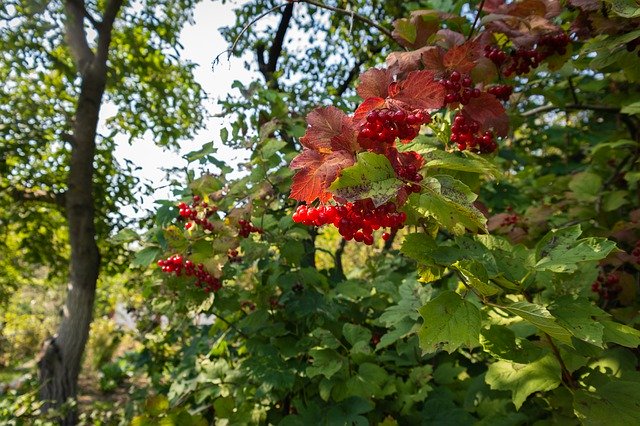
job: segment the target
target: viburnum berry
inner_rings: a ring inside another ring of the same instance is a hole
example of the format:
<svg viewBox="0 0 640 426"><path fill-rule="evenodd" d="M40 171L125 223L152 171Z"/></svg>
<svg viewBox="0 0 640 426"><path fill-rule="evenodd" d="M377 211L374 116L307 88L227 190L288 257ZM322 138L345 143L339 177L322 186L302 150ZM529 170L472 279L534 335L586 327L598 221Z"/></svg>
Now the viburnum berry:
<svg viewBox="0 0 640 426"><path fill-rule="evenodd" d="M614 299L622 290L621 286L619 284L619 277L617 273L613 272L608 274L600 273L594 283L592 283L591 288L592 292L598 293L600 297L606 300Z"/></svg>
<svg viewBox="0 0 640 426"><path fill-rule="evenodd" d="M192 198L192 203L189 205L184 202L180 202L178 205L180 219L186 220L184 228L188 230L192 229L194 225L198 225L202 227L203 230L209 231L213 231L214 227L213 223L207 219L217 212L217 207L208 205L208 203L202 201L201 197L195 194Z"/></svg>
<svg viewBox="0 0 640 426"><path fill-rule="evenodd" d="M464 105L468 104L471 99L479 97L482 92L478 89L473 87L473 82L469 75L460 73L457 71L452 71L448 78L442 80L441 82L446 91L445 98L445 104L451 104L460 103Z"/></svg>
<svg viewBox="0 0 640 426"><path fill-rule="evenodd" d="M227 254L228 258L230 263L239 263L243 260L242 259L239 255L239 254L238 250L234 249L230 249Z"/></svg>
<svg viewBox="0 0 640 426"><path fill-rule="evenodd" d="M489 87L487 90L488 93L493 95L497 98L503 101L508 101L510 97L513 92L513 87L510 85L503 84L505 85L497 85Z"/></svg>
<svg viewBox="0 0 640 426"><path fill-rule="evenodd" d="M640 265L640 240L638 240L635 244L634 248L631 253L635 260L635 263Z"/></svg>
<svg viewBox="0 0 640 426"><path fill-rule="evenodd" d="M427 111L421 110L415 110L410 112L400 109L393 109L383 108L370 111L366 117L366 121L362 126L359 133L360 138L367 139L383 144L391 144L395 142L396 138L403 140L409 140L413 139L418 135L420 126L431 122L431 116Z"/></svg>
<svg viewBox="0 0 640 426"><path fill-rule="evenodd" d="M375 207L371 199L367 199L341 205L323 205L315 207L300 204L293 215L294 222L312 226L320 226L331 224L336 227L345 240L354 240L358 242L363 242L367 245L373 245L373 232L381 228L402 229L407 217L405 212L398 212L394 203L388 203Z"/></svg>
<svg viewBox="0 0 640 426"><path fill-rule="evenodd" d="M195 287L202 288L205 292L217 292L222 286L220 279L211 275L205 268L203 264L194 264L191 260L185 259L181 255L177 254L164 259L158 260L157 264L164 273L172 273L179 277L183 274L187 276L192 276L196 277Z"/></svg>
<svg viewBox="0 0 640 426"><path fill-rule="evenodd" d="M480 153L489 153L494 152L497 148L497 144L491 132L487 131L481 134L479 123L474 120L470 120L460 113L457 113L453 120L453 124L451 128L451 132L450 141L456 143L458 147L461 151L467 149L473 152Z"/></svg>
<svg viewBox="0 0 640 426"><path fill-rule="evenodd" d="M262 228L252 225L251 222L243 219L242 219L238 221L239 229L239 236L244 238L248 237L250 233L256 233L261 234L264 232Z"/></svg>

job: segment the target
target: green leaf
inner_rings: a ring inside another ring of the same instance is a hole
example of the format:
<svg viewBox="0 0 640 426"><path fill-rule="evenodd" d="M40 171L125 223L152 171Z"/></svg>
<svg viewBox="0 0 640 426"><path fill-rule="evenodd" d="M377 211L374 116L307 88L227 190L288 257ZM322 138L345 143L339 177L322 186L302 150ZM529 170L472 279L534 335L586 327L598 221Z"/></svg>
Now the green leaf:
<svg viewBox="0 0 640 426"><path fill-rule="evenodd" d="M332 349L326 349L313 349L309 351L309 355L313 358L313 364L306 369L307 376L311 378L321 375L328 379L329 379L342 368L343 362L342 357L337 352Z"/></svg>
<svg viewBox="0 0 640 426"><path fill-rule="evenodd" d="M463 235L468 228L471 232L485 231L486 218L473 204L477 196L462 182L447 175L440 175L426 178L422 182L424 192L420 194L413 194L409 197L407 208L415 211L420 216L431 216L443 226L457 235Z"/></svg>
<svg viewBox="0 0 640 426"><path fill-rule="evenodd" d="M629 192L624 190L614 191L608 192L604 194L603 199L602 206L604 211L609 212L614 211L618 209L629 202Z"/></svg>
<svg viewBox="0 0 640 426"><path fill-rule="evenodd" d="M264 143L260 149L262 159L264 160L268 159L274 155L282 150L287 144L287 142L276 139L270 139L265 143Z"/></svg>
<svg viewBox="0 0 640 426"><path fill-rule="evenodd" d="M609 381L598 387L595 392L591 392L581 389L576 391L574 397L574 408L576 416L580 419L583 425L588 426L599 426L603 425L614 426L624 426L640 424L640 401L637 397L640 392L640 383L627 381Z"/></svg>
<svg viewBox="0 0 640 426"><path fill-rule="evenodd" d="M495 358L522 364L526 364L540 358L543 354L544 350L526 339L517 338L513 330L501 325L492 324L489 328L486 328L481 331L480 342L484 350L490 354Z"/></svg>
<svg viewBox="0 0 640 426"><path fill-rule="evenodd" d="M573 192L577 200L587 202L592 202L596 200L600 191L602 184L602 179L599 175L592 173L585 172L574 175L568 186Z"/></svg>
<svg viewBox="0 0 640 426"><path fill-rule="evenodd" d="M359 325L346 323L343 327L342 331L345 338L351 346L357 345L356 344L363 341L368 343L370 340L372 335L370 330L366 328Z"/></svg>
<svg viewBox="0 0 640 426"><path fill-rule="evenodd" d="M569 227L551 232L541 239L536 248L536 258L538 261L535 267L537 271L568 272L575 272L580 262L600 260L606 257L616 247L615 242L602 238L586 238L578 240L582 232L579 224Z"/></svg>
<svg viewBox="0 0 640 426"><path fill-rule="evenodd" d="M547 309L542 306L527 302L521 301L500 308L512 314L520 317L532 324L542 331L561 342L571 346L571 333L566 329L558 324L555 319Z"/></svg>
<svg viewBox="0 0 640 426"><path fill-rule="evenodd" d="M480 310L476 306L460 297L456 292L446 291L424 305L419 311L424 320L423 324L418 332L421 348L426 352L433 352L441 348L451 353L463 345L471 348L477 345L480 332L481 322Z"/></svg>
<svg viewBox="0 0 640 426"><path fill-rule="evenodd" d="M528 396L536 392L553 390L559 386L561 382L561 370L559 364L552 354L549 354L536 361L526 364L521 364L504 361L499 361L489 366L485 379L487 384L494 390L507 390L512 392L512 399L516 409L520 408Z"/></svg>
<svg viewBox="0 0 640 426"><path fill-rule="evenodd" d="M640 7L636 1L632 0L605 0L612 5L611 10L616 14L624 18L635 18L640 17Z"/></svg>
<svg viewBox="0 0 640 426"><path fill-rule="evenodd" d="M205 157L209 155L217 152L217 148L215 148L213 142L209 142L204 144L200 150L187 153L182 157L190 163Z"/></svg>
<svg viewBox="0 0 640 426"><path fill-rule="evenodd" d="M423 155L426 167L469 172L476 173L489 177L498 178L502 176L501 171L491 162L479 155L466 151L460 155L456 155L449 152L434 149L427 152Z"/></svg>
<svg viewBox="0 0 640 426"><path fill-rule="evenodd" d="M195 180L189 184L189 188L196 194L205 195L215 192L223 188L223 184L220 179L210 174L206 174L201 177Z"/></svg>
<svg viewBox="0 0 640 426"><path fill-rule="evenodd" d="M129 243L135 241L139 239L139 236L134 230L127 228L121 230L114 236L109 240L115 244L120 244Z"/></svg>
<svg viewBox="0 0 640 426"><path fill-rule="evenodd" d="M135 257L132 262L132 266L145 267L149 266L162 252L161 248L157 247L147 247L137 252Z"/></svg>
<svg viewBox="0 0 640 426"><path fill-rule="evenodd" d="M394 21L394 36L398 36L402 38L411 44L412 44L416 41L417 33L417 28L409 19L403 18Z"/></svg>
<svg viewBox="0 0 640 426"><path fill-rule="evenodd" d="M631 115L640 114L640 101L638 101L624 106L621 110L622 113Z"/></svg>
<svg viewBox="0 0 640 426"><path fill-rule="evenodd" d="M640 347L640 332L634 328L609 320L600 321L600 322L604 328L603 337L605 342L611 342L634 349Z"/></svg>
<svg viewBox="0 0 640 426"><path fill-rule="evenodd" d="M154 395L148 397L145 402L145 412L153 416L157 416L161 414L166 412L169 408L169 402L166 396L162 395Z"/></svg>
<svg viewBox="0 0 640 426"><path fill-rule="evenodd" d="M383 155L367 152L363 152L358 154L356 163L352 166L343 169L339 177L331 184L330 189L334 194L353 202L360 199L371 198L376 206L383 204L395 196L399 189L403 187L404 183L396 177L395 171L387 158Z"/></svg>
<svg viewBox="0 0 640 426"><path fill-rule="evenodd" d="M562 296L554 301L549 310L556 319L557 323L567 329L574 337L602 348L603 346L603 333L604 327L596 317L606 317L609 315L594 305L588 300L583 298L575 299L571 296Z"/></svg>
<svg viewBox="0 0 640 426"><path fill-rule="evenodd" d="M465 280L466 284L475 289L481 294L485 296L491 296L501 292L501 288L491 282L490 281L486 270L482 264L474 260L461 260L463 261L458 261L451 265L452 268L458 270Z"/></svg>

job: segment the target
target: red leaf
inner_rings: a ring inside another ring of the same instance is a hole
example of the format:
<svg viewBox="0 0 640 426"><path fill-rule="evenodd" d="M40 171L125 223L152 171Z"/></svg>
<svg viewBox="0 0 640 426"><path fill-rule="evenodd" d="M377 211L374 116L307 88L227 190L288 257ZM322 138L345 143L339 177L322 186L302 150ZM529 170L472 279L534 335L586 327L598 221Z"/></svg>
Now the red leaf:
<svg viewBox="0 0 640 426"><path fill-rule="evenodd" d="M460 33L453 31L449 29L442 29L437 32L436 39L436 43L442 47L446 49L450 49L456 46L463 45L466 39L464 35Z"/></svg>
<svg viewBox="0 0 640 426"><path fill-rule="evenodd" d="M370 68L359 76L360 82L356 89L357 94L363 99L366 100L369 98L386 98L388 95L388 86L392 80L392 76L388 69L384 69Z"/></svg>
<svg viewBox="0 0 640 426"><path fill-rule="evenodd" d="M476 121L480 124L482 132L493 129L498 136L506 136L508 132L509 121L505 110L500 101L494 96L486 92L482 92L480 97L471 99L469 103L461 110L465 117Z"/></svg>
<svg viewBox="0 0 640 426"><path fill-rule="evenodd" d="M409 73L406 79L400 82L400 92L393 98L399 102L405 104L407 109L440 109L443 105L445 91L444 87L438 82L434 80L434 75L433 71L423 70Z"/></svg>
<svg viewBox="0 0 640 426"><path fill-rule="evenodd" d="M318 199L323 203L327 202L331 197L331 193L327 190L331 184L338 176L341 171L345 168L353 165L355 161L352 153L345 151L337 151L326 154L306 148L299 155L295 157L291 163L290 168L298 170L293 179L290 197L299 201L303 201L307 203L311 203Z"/></svg>
<svg viewBox="0 0 640 426"><path fill-rule="evenodd" d="M373 97L365 100L356 110L353 117L353 122L358 126L362 124L366 119L366 117L370 111L380 108L385 104L385 99L378 97Z"/></svg>
<svg viewBox="0 0 640 426"><path fill-rule="evenodd" d="M469 42L462 45L454 47L447 51L443 58L443 63L446 68L450 70L456 70L462 73L469 73L475 66L477 61L480 56L480 49L476 42Z"/></svg>
<svg viewBox="0 0 640 426"><path fill-rule="evenodd" d="M421 68L421 56L424 51L431 48L431 46L427 46L416 50L405 52L393 52L389 54L386 60L388 68L392 74L401 78L408 73L412 71L415 71Z"/></svg>
<svg viewBox="0 0 640 426"><path fill-rule="evenodd" d="M399 174L402 169L405 169L409 166L413 166L416 170L420 170L424 164L424 158L418 153L414 151L403 152L399 152L395 147L388 147L384 154L389 160L396 173Z"/></svg>
<svg viewBox="0 0 640 426"><path fill-rule="evenodd" d="M425 69L434 72L436 76L442 77L446 72L446 68L443 63L444 51L442 48L435 46L431 46L422 52L421 59L424 65Z"/></svg>
<svg viewBox="0 0 640 426"><path fill-rule="evenodd" d="M305 147L325 153L342 149L350 151L354 151L358 149L357 140L357 133L352 121L344 112L333 106L316 108L307 115L307 119L308 127L305 134L300 140L301 144Z"/></svg>

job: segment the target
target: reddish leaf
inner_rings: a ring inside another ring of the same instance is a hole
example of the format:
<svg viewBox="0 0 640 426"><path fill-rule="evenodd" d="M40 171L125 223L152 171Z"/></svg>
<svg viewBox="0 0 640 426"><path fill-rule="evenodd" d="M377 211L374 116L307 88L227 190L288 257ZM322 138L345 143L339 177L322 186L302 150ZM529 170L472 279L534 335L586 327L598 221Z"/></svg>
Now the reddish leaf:
<svg viewBox="0 0 640 426"><path fill-rule="evenodd" d="M571 0L567 1L573 6L577 7L585 11L598 11L601 7L601 2L598 0Z"/></svg>
<svg viewBox="0 0 640 426"><path fill-rule="evenodd" d="M405 18L394 21L394 29L392 33L395 40L403 46L412 49L416 49L424 46L427 42L430 36L436 32L440 27L443 14L437 11L427 10L412 11L410 18Z"/></svg>
<svg viewBox="0 0 640 426"><path fill-rule="evenodd" d="M358 85L356 89L357 94L364 100L371 98L386 98L388 95L388 86L392 80L392 76L388 69L384 69L370 68L359 76L360 83Z"/></svg>
<svg viewBox="0 0 640 426"><path fill-rule="evenodd" d="M356 130L350 118L341 110L333 106L329 106L315 109L308 114L307 119L308 127L305 134L300 140L301 144L306 147L315 150L326 153L336 150L345 149L343 150L354 151L357 149L357 137Z"/></svg>
<svg viewBox="0 0 640 426"><path fill-rule="evenodd" d="M446 68L450 70L456 70L462 73L468 73L475 67L477 59L480 57L480 49L476 42L469 42L462 45L451 48L444 56L443 63Z"/></svg>
<svg viewBox="0 0 640 426"><path fill-rule="evenodd" d="M298 170L293 179L290 197L299 201L303 201L307 203L311 203L318 199L323 203L328 201L331 197L331 193L327 190L331 184L338 176L341 170L354 164L355 161L352 153L345 151L337 151L326 154L306 148L299 155L295 157L291 163L290 168Z"/></svg>
<svg viewBox="0 0 640 426"><path fill-rule="evenodd" d="M463 45L466 39L464 35L460 33L453 31L449 29L442 29L437 32L436 43L440 46L446 49L450 49L456 46Z"/></svg>
<svg viewBox="0 0 640 426"><path fill-rule="evenodd" d="M395 147L388 147L384 154L389 160L396 173L399 174L402 169L406 169L408 166L413 166L416 170L420 170L424 164L424 158L418 153L414 151L403 152L399 152Z"/></svg>
<svg viewBox="0 0 640 426"><path fill-rule="evenodd" d="M411 71L415 71L421 68L421 56L424 51L430 49L432 46L427 46L416 50L405 52L393 52L389 54L386 60L389 69L392 74L401 78Z"/></svg>
<svg viewBox="0 0 640 426"><path fill-rule="evenodd" d="M482 92L480 97L471 99L470 101L462 110L463 115L468 118L477 121L480 125L482 131L493 129L498 136L505 136L508 132L508 117L504 108L499 100L494 96L486 92Z"/></svg>
<svg viewBox="0 0 640 426"><path fill-rule="evenodd" d="M385 104L385 99L378 97L373 97L365 100L356 110L353 117L353 122L358 126L362 124L366 119L366 117L370 111L380 108Z"/></svg>
<svg viewBox="0 0 640 426"><path fill-rule="evenodd" d="M444 87L438 82L434 80L434 73L431 71L423 70L409 73L406 79L400 82L400 92L393 98L397 101L405 105L406 109L440 109L443 105L445 91Z"/></svg>
<svg viewBox="0 0 640 426"><path fill-rule="evenodd" d="M446 72L446 68L443 63L444 51L441 47L431 46L422 52L421 59L424 65L425 69L434 72L435 76L442 77Z"/></svg>

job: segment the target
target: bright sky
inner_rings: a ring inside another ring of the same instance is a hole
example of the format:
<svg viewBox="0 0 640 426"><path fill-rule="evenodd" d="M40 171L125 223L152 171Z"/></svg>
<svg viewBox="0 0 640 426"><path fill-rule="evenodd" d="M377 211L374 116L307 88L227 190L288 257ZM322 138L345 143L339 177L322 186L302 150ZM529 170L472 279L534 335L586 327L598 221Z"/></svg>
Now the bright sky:
<svg viewBox="0 0 640 426"><path fill-rule="evenodd" d="M195 71L196 80L200 83L210 98L205 106L212 116L220 111L216 101L230 92L232 83L236 80L246 83L256 77L255 73L245 69L243 64L244 60L238 59L227 60L226 54L221 57L221 61L213 70L211 65L214 58L229 47L227 43L218 32L218 28L235 24L235 15L232 10L239 4L246 3L246 0L226 2L225 6L218 2L200 2L195 10L195 25L184 28L180 40L184 48L182 57L199 65ZM151 182L156 191L154 195L142 200L142 206L147 209L153 209L153 199L170 199L171 195L165 186L165 174L161 169L176 166L185 166L186 162L180 155L199 149L203 143L214 141L221 159L229 163L232 167L247 158L246 153L232 150L222 145L219 135L220 129L225 123L224 118L213 118L208 120L203 131L199 133L193 141L184 141L180 154L162 150L149 141L138 141L131 145L121 142L116 150L116 158L121 159L126 158L141 168L135 175ZM135 215L131 206L124 209L127 215Z"/></svg>

